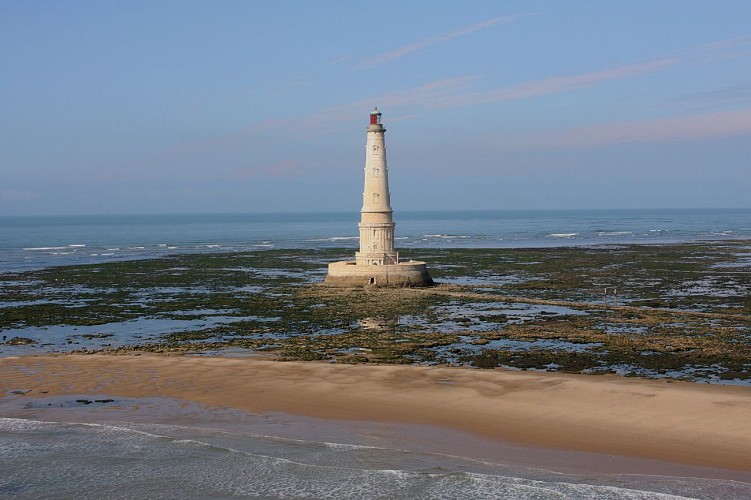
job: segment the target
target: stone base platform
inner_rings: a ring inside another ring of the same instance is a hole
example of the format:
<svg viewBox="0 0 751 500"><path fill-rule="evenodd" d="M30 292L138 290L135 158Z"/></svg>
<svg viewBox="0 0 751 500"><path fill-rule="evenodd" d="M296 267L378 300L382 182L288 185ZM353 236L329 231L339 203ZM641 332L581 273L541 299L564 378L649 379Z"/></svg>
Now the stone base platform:
<svg viewBox="0 0 751 500"><path fill-rule="evenodd" d="M328 264L328 273L324 283L330 286L341 287L363 287L367 286L388 287L418 287L433 286L433 281L428 272L426 262L409 261L391 265L356 265L356 261L339 261Z"/></svg>

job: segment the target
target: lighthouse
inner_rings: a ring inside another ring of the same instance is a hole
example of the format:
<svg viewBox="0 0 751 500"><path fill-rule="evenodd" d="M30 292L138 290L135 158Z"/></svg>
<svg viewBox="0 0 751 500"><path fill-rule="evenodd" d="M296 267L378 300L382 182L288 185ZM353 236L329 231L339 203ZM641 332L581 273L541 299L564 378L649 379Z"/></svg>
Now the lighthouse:
<svg viewBox="0 0 751 500"><path fill-rule="evenodd" d="M366 135L363 199L359 228L359 251L355 252L355 261L342 261L330 263L325 283L334 286L371 286L382 287L428 286L434 284L428 272L426 263L414 261L401 262L394 246L395 223L393 222L388 177L388 170L386 158L385 129L381 122L381 113L376 107L370 114Z"/></svg>
<svg viewBox="0 0 751 500"><path fill-rule="evenodd" d="M381 123L381 114L376 107L370 115L370 123L367 129L367 137L365 151L365 158L363 200L359 230L360 251L356 253L356 261L358 265L393 265L398 263L398 255L394 249L394 233L395 225L392 219L392 210L390 204L390 195L388 183L388 172L386 160L385 134L386 130Z"/></svg>

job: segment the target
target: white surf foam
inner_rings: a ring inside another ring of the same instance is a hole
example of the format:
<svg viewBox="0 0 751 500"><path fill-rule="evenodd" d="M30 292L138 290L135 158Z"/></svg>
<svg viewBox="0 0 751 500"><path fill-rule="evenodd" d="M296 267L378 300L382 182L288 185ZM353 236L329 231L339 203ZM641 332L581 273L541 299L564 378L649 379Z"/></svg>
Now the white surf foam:
<svg viewBox="0 0 751 500"><path fill-rule="evenodd" d="M470 238L470 236L462 235L439 234L438 234L427 234L422 236L424 237L422 238L427 238L448 239L465 239Z"/></svg>
<svg viewBox="0 0 751 500"><path fill-rule="evenodd" d="M44 251L59 250L63 250L69 248L65 246L53 246L51 247L29 247L23 248L23 250L28 251Z"/></svg>
<svg viewBox="0 0 751 500"><path fill-rule="evenodd" d="M580 233L551 233L546 236L546 237L555 238L575 238Z"/></svg>
<svg viewBox="0 0 751 500"><path fill-rule="evenodd" d="M602 232L597 232L598 236L625 236L631 235L635 234L631 231L604 231Z"/></svg>

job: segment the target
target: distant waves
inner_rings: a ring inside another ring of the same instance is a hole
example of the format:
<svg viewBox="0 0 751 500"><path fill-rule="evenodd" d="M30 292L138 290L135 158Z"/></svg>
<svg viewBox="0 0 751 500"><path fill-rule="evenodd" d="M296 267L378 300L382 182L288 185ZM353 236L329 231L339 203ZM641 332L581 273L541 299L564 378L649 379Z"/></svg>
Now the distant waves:
<svg viewBox="0 0 751 500"><path fill-rule="evenodd" d="M0 217L0 271L15 271L53 266L161 257L169 254L252 251L258 250L344 248L354 251L358 246L358 213L344 214L220 214L193 216L188 215L44 217ZM723 239L751 239L751 209L721 210L595 210L559 211L410 212L395 212L397 249L447 247L470 248L510 248L645 243L668 243Z"/></svg>

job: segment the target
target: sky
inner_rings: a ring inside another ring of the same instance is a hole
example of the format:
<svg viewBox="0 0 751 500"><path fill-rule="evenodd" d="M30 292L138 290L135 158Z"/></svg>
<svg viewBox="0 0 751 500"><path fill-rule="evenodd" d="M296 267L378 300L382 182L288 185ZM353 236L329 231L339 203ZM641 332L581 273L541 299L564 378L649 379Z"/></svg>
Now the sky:
<svg viewBox="0 0 751 500"><path fill-rule="evenodd" d="M75 1L0 0L0 215L360 211L366 127L374 105L383 113L393 209L398 210L677 208L751 207L751 1L628 0L420 2L383 0L376 2L255 0L237 1Z"/></svg>

